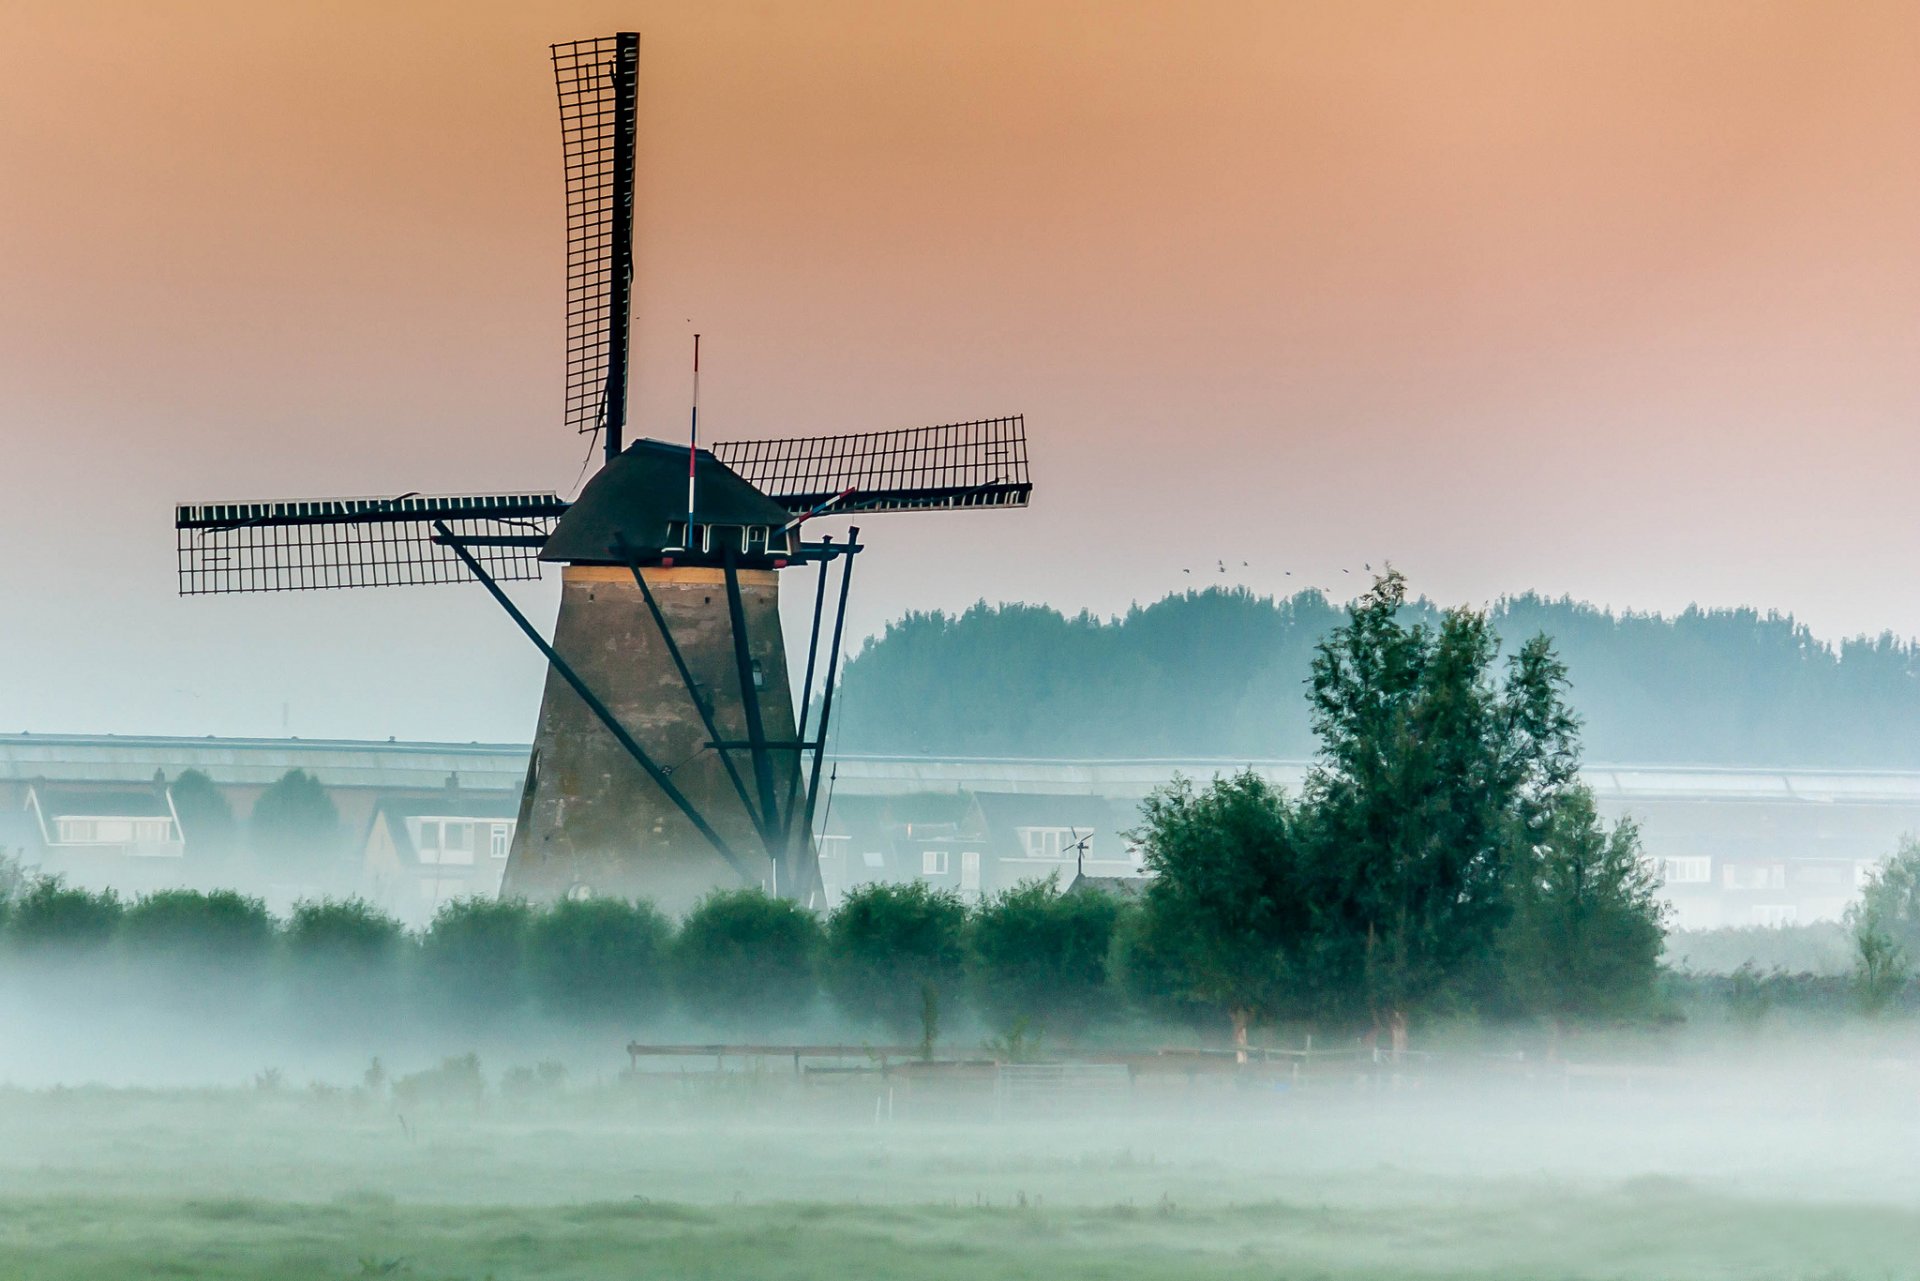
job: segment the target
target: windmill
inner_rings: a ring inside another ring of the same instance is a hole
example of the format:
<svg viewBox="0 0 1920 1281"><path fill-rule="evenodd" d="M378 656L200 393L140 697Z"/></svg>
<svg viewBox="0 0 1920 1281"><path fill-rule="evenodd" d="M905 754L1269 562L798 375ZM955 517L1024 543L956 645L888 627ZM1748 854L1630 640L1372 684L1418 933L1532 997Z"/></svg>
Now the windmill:
<svg viewBox="0 0 1920 1281"><path fill-rule="evenodd" d="M565 162L567 233L565 425L603 438L603 463L571 502L550 491L189 504L176 507L177 574L182 595L479 582L550 664L502 892L538 899L601 894L649 897L666 907L684 906L712 888L758 886L805 901L821 892L812 824L824 760L854 555L863 549L856 526L843 541L804 538L803 523L819 515L1025 507L1030 495L1024 421L1017 416L901 430L712 444L627 438L638 35L627 33L553 46ZM818 570L797 715L779 617L779 575L802 565ZM500 582L532 579L554 563L562 567L559 614L550 642L501 589ZM811 715L823 628L831 616L817 720Z"/></svg>

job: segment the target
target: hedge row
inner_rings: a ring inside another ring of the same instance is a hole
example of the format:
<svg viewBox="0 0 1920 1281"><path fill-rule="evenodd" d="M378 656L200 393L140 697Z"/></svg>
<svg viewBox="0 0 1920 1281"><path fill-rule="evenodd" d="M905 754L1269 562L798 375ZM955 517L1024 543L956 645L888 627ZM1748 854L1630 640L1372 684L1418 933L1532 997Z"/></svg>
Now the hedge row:
<svg viewBox="0 0 1920 1281"><path fill-rule="evenodd" d="M448 904L417 934L362 899L307 901L277 921L258 900L232 892L163 891L130 902L47 879L0 903L0 977L90 972L87 965L115 965L153 990L281 995L316 1014L424 1001L440 1015L479 1025L536 1009L550 1017L585 1024L643 1025L675 1012L701 1024L741 1031L800 1026L828 1006L854 1024L916 1041L935 1034L941 1018L971 1007L992 1030L1023 1036L1040 1029L1070 1035L1119 1005L1107 962L1123 906L1102 894L1061 893L1052 882L1031 883L970 908L954 895L919 884L863 886L826 917L753 890L714 893L677 923L646 903L594 898L536 907L519 900L465 899Z"/></svg>

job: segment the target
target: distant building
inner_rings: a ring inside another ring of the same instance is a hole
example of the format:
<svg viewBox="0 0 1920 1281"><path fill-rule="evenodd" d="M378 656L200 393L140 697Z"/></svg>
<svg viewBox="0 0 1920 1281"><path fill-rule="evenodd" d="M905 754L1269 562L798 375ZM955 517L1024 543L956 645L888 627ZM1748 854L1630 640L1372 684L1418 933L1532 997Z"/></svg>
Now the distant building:
<svg viewBox="0 0 1920 1281"><path fill-rule="evenodd" d="M493 897L499 893L516 824L519 799L515 795L449 787L433 793L383 797L375 802L361 852L362 878L370 899L405 922L423 924L447 902L466 897Z"/></svg>
<svg viewBox="0 0 1920 1281"><path fill-rule="evenodd" d="M23 812L31 818L39 847L38 860L42 873L62 876L73 884L90 888L114 887L132 893L182 884L185 843L168 787L157 782L144 787L93 787L35 782L26 788Z"/></svg>

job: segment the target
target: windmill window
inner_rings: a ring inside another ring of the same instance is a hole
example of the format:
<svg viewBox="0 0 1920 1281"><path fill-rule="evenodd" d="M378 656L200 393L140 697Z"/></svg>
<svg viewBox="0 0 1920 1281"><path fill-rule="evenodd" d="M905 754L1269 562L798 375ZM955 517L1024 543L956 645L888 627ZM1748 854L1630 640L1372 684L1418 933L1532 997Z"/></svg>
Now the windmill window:
<svg viewBox="0 0 1920 1281"><path fill-rule="evenodd" d="M687 526L686 521L669 521L667 525L666 543L669 548L686 548Z"/></svg>
<svg viewBox="0 0 1920 1281"><path fill-rule="evenodd" d="M748 526L745 531L744 550L751 554L756 553L763 553L767 550L768 528L764 526Z"/></svg>
<svg viewBox="0 0 1920 1281"><path fill-rule="evenodd" d="M765 677L761 660L753 659L750 664L753 687L757 690L763 689L765 685Z"/></svg>

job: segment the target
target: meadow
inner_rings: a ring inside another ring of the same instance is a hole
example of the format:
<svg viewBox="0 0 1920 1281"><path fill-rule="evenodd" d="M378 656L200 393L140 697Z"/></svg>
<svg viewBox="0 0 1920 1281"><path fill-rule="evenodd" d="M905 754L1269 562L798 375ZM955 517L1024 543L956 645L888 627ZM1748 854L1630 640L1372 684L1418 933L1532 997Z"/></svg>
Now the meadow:
<svg viewBox="0 0 1920 1281"><path fill-rule="evenodd" d="M0 1276L11 1278L436 1278L1258 1277L1879 1278L1920 1276L1920 1056L1911 1040L1879 1041L1836 1055L1766 1037L1647 1058L1629 1075L1454 1062L1392 1077L1323 1075L1301 1084L1228 1075L1141 1077L1126 1098L1095 1102L1067 1097L1009 1111L979 1081L927 1083L858 1072L804 1080L778 1064L625 1074L615 1058L545 1077L483 1070L479 1087L397 1097L391 1086L296 1081L265 1071L248 1085L204 1089L103 1087L0 1089Z"/></svg>

